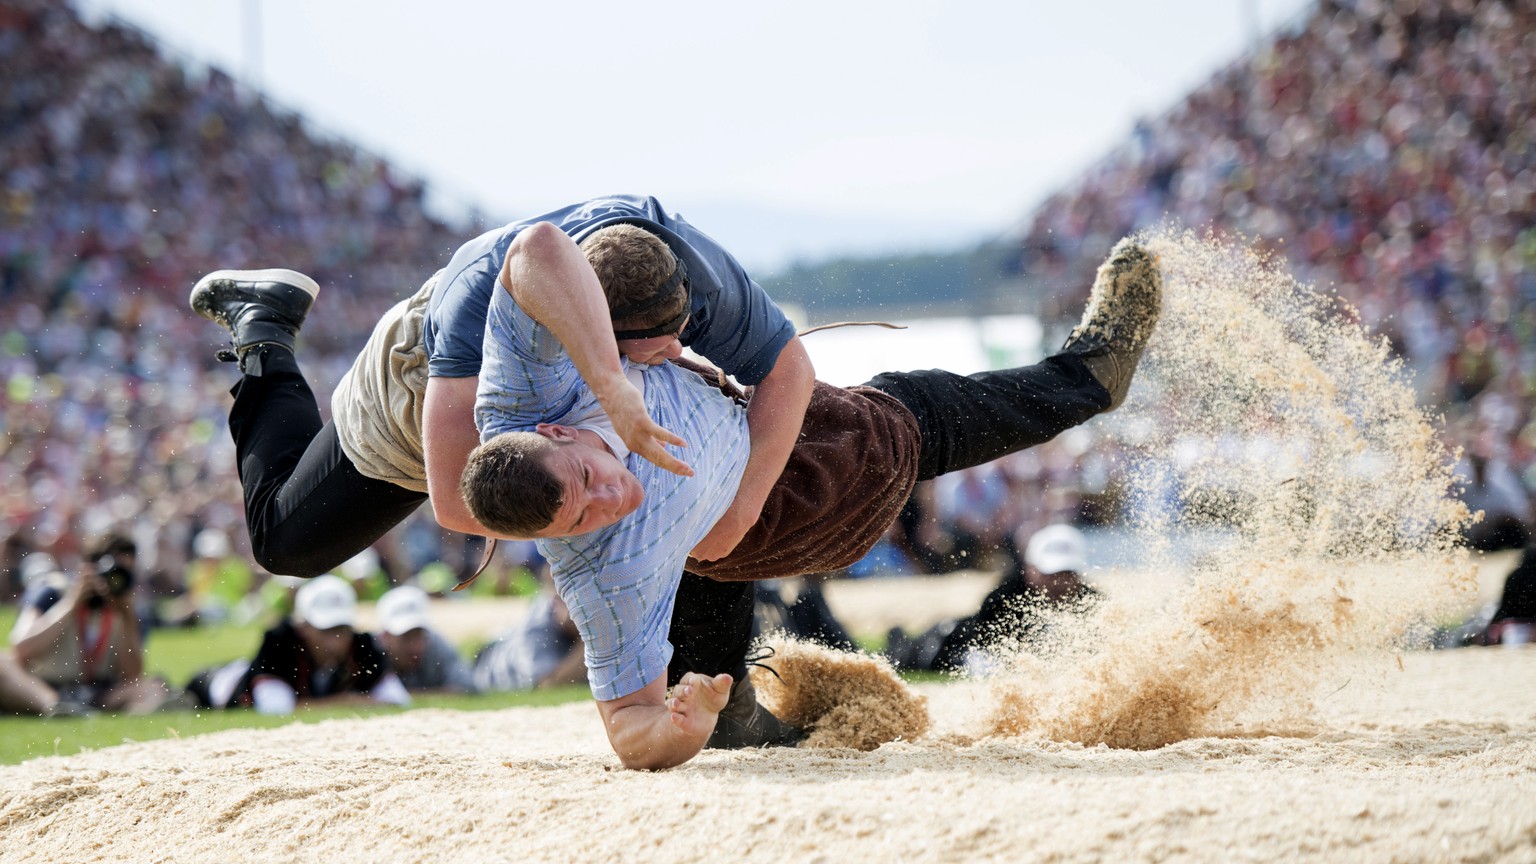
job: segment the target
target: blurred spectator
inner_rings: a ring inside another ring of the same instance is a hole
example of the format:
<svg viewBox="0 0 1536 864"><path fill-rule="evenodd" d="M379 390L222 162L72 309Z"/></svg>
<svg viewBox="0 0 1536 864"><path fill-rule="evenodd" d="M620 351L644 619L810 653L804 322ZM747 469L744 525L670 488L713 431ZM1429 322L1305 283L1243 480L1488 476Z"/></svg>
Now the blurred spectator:
<svg viewBox="0 0 1536 864"><path fill-rule="evenodd" d="M227 534L220 528L204 528L195 535L192 545L192 554L183 579L170 579L167 571L160 571L161 579L154 582L153 623L160 626L184 626L221 623L234 618L242 622L250 620L260 609L260 602L251 593L256 586L251 566L234 553Z"/></svg>
<svg viewBox="0 0 1536 864"><path fill-rule="evenodd" d="M1499 602L1483 606L1468 620L1456 628L1437 631L1433 637L1433 647L1438 648L1450 648L1474 645L1496 645L1517 646L1536 641L1536 547L1526 547L1518 566L1508 574Z"/></svg>
<svg viewBox="0 0 1536 864"><path fill-rule="evenodd" d="M197 612L199 620L206 622L227 621L253 587L252 570L242 557L234 555L228 534L220 528L208 527L196 533L192 545L192 559L187 566L187 594Z"/></svg>
<svg viewBox="0 0 1536 864"><path fill-rule="evenodd" d="M31 554L30 544L17 534L12 533L5 537L0 549L0 602L9 603L17 599L24 589L25 578L22 567L23 563ZM1 454L4 447L0 447Z"/></svg>
<svg viewBox="0 0 1536 864"><path fill-rule="evenodd" d="M500 635L481 649L474 660L473 681L482 692L524 690L540 687L585 683L586 679L583 645L564 602L546 580L533 600L523 621Z"/></svg>
<svg viewBox="0 0 1536 864"><path fill-rule="evenodd" d="M0 0L0 489L0 531L8 546L48 553L71 568L81 553L74 539L136 517L155 530L136 537L144 571L169 595L185 571L199 531L214 529L236 538L231 555L248 558L224 407L228 370L214 371L206 323L185 311L186 293L198 276L216 267L293 266L341 288L324 319L306 327L305 347L321 393L335 382L381 312L433 270L477 225L446 225L425 213L425 186L351 145L316 133L299 117L239 88L226 74L168 60L147 36L117 21L89 27L68 4L50 0Z"/></svg>
<svg viewBox="0 0 1536 864"><path fill-rule="evenodd" d="M88 566L70 578L61 573L45 575L29 586L10 637L17 660L25 671L43 682L57 694L57 701L87 705L103 710L143 713L157 710L173 696L163 681L145 676L140 622L133 599L136 551L133 543L121 535L108 535L88 548Z"/></svg>
<svg viewBox="0 0 1536 864"><path fill-rule="evenodd" d="M1500 602L1491 619L1476 642L1485 645L1501 644L1506 646L1521 645L1536 641L1536 547L1527 547L1519 564L1506 578Z"/></svg>
<svg viewBox="0 0 1536 864"><path fill-rule="evenodd" d="M935 499L940 526L950 540L951 554L960 567L982 569L996 565L993 560L1000 551L1006 560L1016 558L1011 537L1021 518L1014 492L999 460L935 478Z"/></svg>
<svg viewBox="0 0 1536 864"><path fill-rule="evenodd" d="M24 593L37 583L57 574L62 574L55 559L50 554L38 552L27 555L22 559L19 568L21 586Z"/></svg>
<svg viewBox="0 0 1536 864"><path fill-rule="evenodd" d="M1403 359L1425 405L1472 425L1460 446L1485 436L1529 495L1536 486L1536 191L1536 90L1529 85L1536 65L1536 6L1528 2L1424 2L1420 0L1323 0L1270 41L1205 82L1162 117L1139 122L1127 143L1034 212L1012 268L1038 286L1047 326L1066 327L1097 262L1118 237L1168 218L1189 227L1249 237L1283 255L1301 280L1338 291L1364 325L1382 334Z"/></svg>
<svg viewBox="0 0 1536 864"><path fill-rule="evenodd" d="M981 672L990 667L992 661L987 652L994 646L1015 647L1037 642L1052 623L1051 611L1083 612L1097 600L1099 593L1080 580L1086 569L1086 540L1081 532L1071 526L1059 524L1041 529L1028 539L1023 566L1008 573L984 599L977 613L965 618L943 620L920 635L909 636L900 628L893 628L888 635L886 654L898 668Z"/></svg>
<svg viewBox="0 0 1536 864"><path fill-rule="evenodd" d="M330 573L305 581L294 595L294 613L267 631L255 657L201 673L188 686L206 707L254 707L259 713L279 715L292 713L296 708L325 704L409 704L410 698L400 679L389 668L386 656L371 635L355 630L356 593L345 580Z"/></svg>
<svg viewBox="0 0 1536 864"><path fill-rule="evenodd" d="M757 582L755 588L754 638L776 632L784 633L805 641L811 641L839 651L855 652L860 649L827 604L822 588L827 574L816 574L796 580L769 580ZM785 589L794 590L793 601L785 600Z"/></svg>
<svg viewBox="0 0 1536 864"><path fill-rule="evenodd" d="M466 665L452 644L430 627L430 601L426 592L413 585L402 585L386 592L377 603L380 631L378 638L392 668L408 691L471 693L477 690Z"/></svg>
<svg viewBox="0 0 1536 864"><path fill-rule="evenodd" d="M1481 521L1467 527L1468 546L1481 551L1492 551L1525 547L1530 542L1531 506L1530 496L1518 478L1503 459L1492 459L1479 452L1466 456L1456 473L1467 481L1462 498L1471 511L1483 513Z"/></svg>
<svg viewBox="0 0 1536 864"><path fill-rule="evenodd" d="M953 544L941 527L934 498L934 480L925 480L915 484L913 491L887 535L894 546L906 556L914 570L919 573L938 574L952 572L962 566L951 553Z"/></svg>

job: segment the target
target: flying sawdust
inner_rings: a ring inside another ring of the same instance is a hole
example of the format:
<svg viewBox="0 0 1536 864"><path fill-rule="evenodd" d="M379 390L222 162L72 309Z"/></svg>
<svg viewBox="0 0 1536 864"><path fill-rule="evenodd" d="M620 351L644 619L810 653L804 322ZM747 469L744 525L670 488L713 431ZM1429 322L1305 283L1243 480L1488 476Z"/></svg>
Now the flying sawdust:
<svg viewBox="0 0 1536 864"><path fill-rule="evenodd" d="M927 732L930 724L926 698L914 692L882 657L836 651L813 643L797 641L780 633L765 640L774 653L767 663L774 672L754 667L752 681L764 705L778 717L808 732L802 747L871 750L891 741L917 739Z"/></svg>
<svg viewBox="0 0 1536 864"><path fill-rule="evenodd" d="M1229 240L1164 230L1143 238L1159 256L1164 278L1164 310L1127 408L1107 419L1128 453L1124 500L1133 508L1145 573L1162 576L1114 590L1087 618L1055 622L1043 650L1010 650L995 683L988 733L1148 750L1193 737L1247 735L1305 726L1320 683L1343 679L1352 665L1389 658L1415 630L1475 592L1475 571L1457 538L1471 516L1453 494L1452 460L1383 340L1369 338L1340 303L1296 282L1276 260ZM1191 565L1177 564L1191 530L1218 539Z"/></svg>

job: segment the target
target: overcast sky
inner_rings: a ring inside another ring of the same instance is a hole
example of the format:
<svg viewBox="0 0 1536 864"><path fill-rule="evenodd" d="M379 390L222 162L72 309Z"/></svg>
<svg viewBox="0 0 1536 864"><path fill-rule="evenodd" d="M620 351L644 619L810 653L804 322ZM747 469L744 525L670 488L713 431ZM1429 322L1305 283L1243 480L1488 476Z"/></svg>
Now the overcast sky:
<svg viewBox="0 0 1536 864"><path fill-rule="evenodd" d="M533 3L451 0L78 0L81 9L115 12L180 52L258 84L280 103L429 181L448 200L477 204L499 221L531 215L583 198L615 191L654 194L760 269L842 253L944 248L1008 232L1044 197L1123 140L1137 117L1163 112L1183 94L1309 4L1301 0L1085 0L1075 3L791 0L787 2Z"/></svg>

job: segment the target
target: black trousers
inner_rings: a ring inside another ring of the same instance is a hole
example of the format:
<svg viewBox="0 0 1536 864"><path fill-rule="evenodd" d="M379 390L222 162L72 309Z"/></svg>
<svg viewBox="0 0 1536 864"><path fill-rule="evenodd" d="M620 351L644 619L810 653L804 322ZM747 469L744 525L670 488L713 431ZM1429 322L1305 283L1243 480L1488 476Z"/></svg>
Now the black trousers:
<svg viewBox="0 0 1536 864"><path fill-rule="evenodd" d="M263 375L242 377L230 392L235 397L229 420L245 502L245 511L255 559L271 573L309 577L328 572L377 541L427 499L427 495L387 482L360 474L341 448L334 425L322 422L316 401L291 352L276 347L263 349Z"/></svg>
<svg viewBox="0 0 1536 864"><path fill-rule="evenodd" d="M916 416L922 445L917 480L925 480L985 463L1047 441L1093 417L1109 405L1109 395L1077 355L1060 354L1033 365L964 376L937 369L906 373L881 373L866 384L896 398Z"/></svg>
<svg viewBox="0 0 1536 864"><path fill-rule="evenodd" d="M1063 353L1029 366L964 376L940 370L880 374L866 384L898 399L916 417L921 443L917 479L922 480L979 465L1049 440L1097 415L1109 405L1110 394L1092 375L1080 357ZM751 582L718 582L686 572L680 583L673 614L670 640L675 649L667 677L672 685L686 672L745 674L745 660L752 638L753 591Z"/></svg>

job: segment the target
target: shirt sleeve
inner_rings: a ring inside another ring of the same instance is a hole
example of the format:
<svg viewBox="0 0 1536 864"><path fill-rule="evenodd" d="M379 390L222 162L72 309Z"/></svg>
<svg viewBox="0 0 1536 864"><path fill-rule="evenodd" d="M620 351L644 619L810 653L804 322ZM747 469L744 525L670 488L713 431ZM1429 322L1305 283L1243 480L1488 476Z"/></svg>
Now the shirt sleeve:
<svg viewBox="0 0 1536 864"><path fill-rule="evenodd" d="M40 582L28 587L22 597L19 605L23 608L31 607L39 614L45 613L61 600L64 592L58 585Z"/></svg>
<svg viewBox="0 0 1536 864"><path fill-rule="evenodd" d="M429 375L437 377L472 377L479 374L482 363L482 342L488 305L498 283L498 275L507 250L523 224L515 223L488 231L465 243L457 249L439 278L425 316L422 338L428 352Z"/></svg>
<svg viewBox="0 0 1536 864"><path fill-rule="evenodd" d="M582 394L582 384L579 374L554 335L524 312L505 290L498 290L492 296L483 334L485 363L478 384L475 412L482 442L507 431L531 431L537 424L556 420L571 411Z"/></svg>
<svg viewBox="0 0 1536 864"><path fill-rule="evenodd" d="M594 698L606 702L632 694L666 671L673 650L667 638L677 582L681 575L681 561L674 562L656 553L668 544L664 541L634 555L604 553L601 542L566 560L567 566L554 570L555 583L582 638L589 686Z"/></svg>
<svg viewBox="0 0 1536 864"><path fill-rule="evenodd" d="M685 241L698 259L690 262L690 283L695 292L692 319L685 329L682 340L689 348L746 385L757 385L772 371L782 350L796 332L794 325L758 284L750 278L740 263L717 242L679 217L673 217L667 225Z"/></svg>
<svg viewBox="0 0 1536 864"><path fill-rule="evenodd" d="M488 251L454 274L436 290L428 309L425 326L431 333L425 338L428 348L428 374L437 377L472 377L479 374L482 364L482 338L485 327L487 307L496 285L502 258Z"/></svg>

